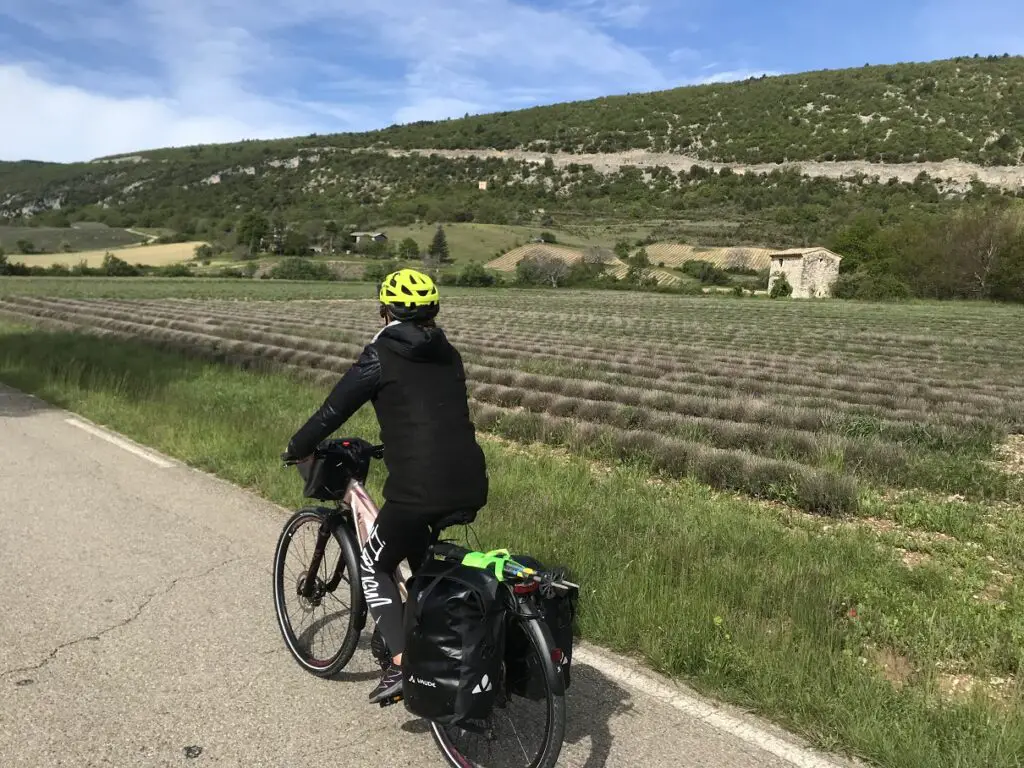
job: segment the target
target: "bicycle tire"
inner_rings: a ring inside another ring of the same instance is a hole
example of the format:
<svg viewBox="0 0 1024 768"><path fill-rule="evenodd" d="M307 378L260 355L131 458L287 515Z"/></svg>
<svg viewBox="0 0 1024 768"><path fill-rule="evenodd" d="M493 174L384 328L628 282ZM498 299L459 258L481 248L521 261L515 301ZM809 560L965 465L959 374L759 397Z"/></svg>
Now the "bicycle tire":
<svg viewBox="0 0 1024 768"><path fill-rule="evenodd" d="M560 672L552 658L553 640L547 627L541 620L516 617L512 620L520 623L539 656L544 672L548 710L547 715L546 731L539 754L527 768L554 768L560 755L564 740L567 715L564 681ZM431 722L430 727L435 743L449 766L453 768L483 768L459 752L450 739L444 726Z"/></svg>
<svg viewBox="0 0 1024 768"><path fill-rule="evenodd" d="M349 579L340 581L336 589L347 589L350 601L347 626L340 647L326 659L314 659L304 652L293 629L285 601L288 591L294 589L286 569L288 549L296 532L304 525L312 523L320 526L334 510L317 507L308 507L299 510L287 521L280 535L275 551L273 573L274 602L279 629L292 658L306 671L319 677L327 678L336 674L348 664L356 650L366 611L359 575L358 557L353 533L343 524L334 526L331 533L339 548L339 557L344 563L343 575L347 574Z"/></svg>

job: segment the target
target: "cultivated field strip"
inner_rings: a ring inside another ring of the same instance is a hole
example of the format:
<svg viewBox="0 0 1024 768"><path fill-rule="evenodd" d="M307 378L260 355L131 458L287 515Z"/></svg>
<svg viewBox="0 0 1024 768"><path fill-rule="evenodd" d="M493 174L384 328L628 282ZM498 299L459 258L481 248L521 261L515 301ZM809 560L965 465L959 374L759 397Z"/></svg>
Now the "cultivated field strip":
<svg viewBox="0 0 1024 768"><path fill-rule="evenodd" d="M605 377L619 373L618 383L625 383L624 375L641 379L644 386L651 386L652 368L657 370L654 381L656 387L663 386L665 381L725 389L735 389L745 394L778 396L809 395L827 391L832 403L840 405L845 399L854 404L880 405L893 409L926 411L939 403L947 413L962 412L969 416L990 416L1005 405L1012 407L1021 389L998 385L991 391L1000 396L974 391L922 386L900 388L898 382L866 378L848 384L834 377L803 386L804 377L776 373L778 365L759 370L754 364L731 364L718 357L700 367L722 372L708 373L675 369L698 365L693 354L684 355L685 363L655 358L645 361L643 355L637 355L625 362L614 362L593 349L570 347L563 353L556 354L542 343L518 344L502 339L501 346L486 347L487 356L514 362L522 356L526 365L536 369L546 360L576 360L585 364L567 372L562 365L557 372L563 376L583 375ZM310 324L299 321L290 322L239 315L235 319L248 328L255 324L305 327L308 334ZM350 336L353 341L362 342L374 329L374 325L365 325ZM470 359L479 345L463 342L457 326L451 336L470 351ZM486 331L480 330L467 337L478 342L488 342ZM339 332L326 325L319 325L323 334L336 336ZM65 306L83 306L74 302L65 302ZM679 391L678 387L668 387L670 391ZM164 316L176 316L172 310ZM89 311L99 311L99 307L92 307Z"/></svg>
<svg viewBox="0 0 1024 768"><path fill-rule="evenodd" d="M610 294L508 294L472 296L445 305L444 328L465 357L472 409L479 428L519 441L540 441L590 455L641 462L669 475L694 477L713 486L790 502L812 511L835 513L853 510L864 487L915 487L979 497L1005 498L1020 491L1015 481L992 466L993 447L1009 433L1024 428L1024 323L1018 313L999 323L977 309L954 314L935 307L873 309L831 303L784 303ZM247 301L22 299L0 299L0 313L56 327L140 340L247 367L278 369L326 385L343 373L379 326L373 301Z"/></svg>
<svg viewBox="0 0 1024 768"><path fill-rule="evenodd" d="M571 335L549 335L539 341L526 336L495 333L473 318L471 331L462 330L460 321L446 327L472 360L474 353L523 363L512 367L543 371L543 361L576 361L580 366L557 366L559 376L592 378L596 376L622 385L630 375L638 385L662 387L666 381L727 390L732 388L743 394L772 397L802 395L811 397L827 391L831 402L840 407L844 402L926 413L938 405L947 413L960 412L968 416L990 418L1005 408L1011 417L1024 389L1019 385L953 380L945 382L932 376L910 381L908 372L894 374L874 363L874 368L858 370L847 364L843 373L826 374L827 361L816 368L805 366L803 361L815 361L808 355L792 361L787 371L783 357L744 359L738 355L724 355L684 343L678 345L677 358L628 347L601 349L595 346L574 344ZM221 324L233 321L248 328L258 327L299 328L307 335L313 334L363 343L377 328L371 318L354 323L349 319L307 321L293 315L207 312L200 317L206 322ZM164 311L145 309L156 316L179 317L181 312L171 309ZM667 391L681 391L676 387L667 387ZM63 302L70 307L79 303Z"/></svg>
<svg viewBox="0 0 1024 768"><path fill-rule="evenodd" d="M900 387L892 382L864 380L846 386L832 379L819 380L815 386L801 386L804 377L778 374L776 365L763 371L752 365L731 365L718 356L700 367L723 373L680 372L680 363L666 358L655 358L645 364L644 356L633 351L633 357L616 363L612 354L604 354L592 348L569 346L565 354L556 354L544 343L515 343L481 330L463 335L456 328L452 336L471 360L492 367L543 370L543 362L573 360L579 363L573 370L557 365L562 378L579 378L623 386L634 386L679 394L691 393L703 386L705 395L735 390L741 395L768 398L775 404L798 406L800 396L812 398L827 390L831 409L849 406L881 406L916 422L929 420L927 414L936 403L943 403L947 415L962 414L966 417L987 416L1008 401L991 396L961 401L962 392L945 388ZM256 329L265 333L298 329L308 336L316 329L316 335L361 345L377 328L371 321L354 331L337 331L348 324L341 321L336 325L255 316L243 313L223 314L208 313L197 320L220 327L219 334L260 341L252 335ZM45 301L46 306L81 308L88 313L105 312L120 319L134 319L137 313L115 303L60 301ZM144 308L154 324L166 324L165 320L183 316L181 311ZM604 386L605 399L614 399L617 391ZM862 414L882 417L885 412L876 408L874 413L862 410ZM206 330L199 327L170 326L186 330ZM695 365L694 355L687 352L688 365ZM485 372L485 380L495 382L492 372ZM352 350L343 348L337 354L348 355ZM303 344L293 338L284 344ZM528 386L544 386L533 379Z"/></svg>

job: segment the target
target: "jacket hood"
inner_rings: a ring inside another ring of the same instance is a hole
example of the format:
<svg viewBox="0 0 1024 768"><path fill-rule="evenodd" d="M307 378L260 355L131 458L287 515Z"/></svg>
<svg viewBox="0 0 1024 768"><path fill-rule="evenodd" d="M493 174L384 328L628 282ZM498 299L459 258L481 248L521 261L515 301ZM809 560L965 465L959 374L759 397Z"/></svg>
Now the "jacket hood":
<svg viewBox="0 0 1024 768"><path fill-rule="evenodd" d="M394 321L388 325L375 336L374 341L385 345L396 354L407 359L423 362L445 360L450 356L451 347L442 329L437 327L423 327L411 322L402 322Z"/></svg>

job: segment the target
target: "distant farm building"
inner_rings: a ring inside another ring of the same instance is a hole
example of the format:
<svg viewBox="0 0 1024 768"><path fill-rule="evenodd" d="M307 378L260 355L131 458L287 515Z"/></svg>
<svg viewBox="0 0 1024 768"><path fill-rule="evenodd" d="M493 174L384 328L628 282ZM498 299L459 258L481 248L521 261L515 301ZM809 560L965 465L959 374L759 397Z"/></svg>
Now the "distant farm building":
<svg viewBox="0 0 1024 768"><path fill-rule="evenodd" d="M483 191L487 190L488 186L488 181L479 181L478 184L478 189L482 191Z"/></svg>
<svg viewBox="0 0 1024 768"><path fill-rule="evenodd" d="M382 232L353 232L349 234L353 240L358 244L369 241L380 242L387 242L388 239L386 234Z"/></svg>
<svg viewBox="0 0 1024 768"><path fill-rule="evenodd" d="M839 272L841 256L823 247L799 248L772 252L769 279L769 291L782 274L793 288L792 297L797 298L816 298L831 297Z"/></svg>

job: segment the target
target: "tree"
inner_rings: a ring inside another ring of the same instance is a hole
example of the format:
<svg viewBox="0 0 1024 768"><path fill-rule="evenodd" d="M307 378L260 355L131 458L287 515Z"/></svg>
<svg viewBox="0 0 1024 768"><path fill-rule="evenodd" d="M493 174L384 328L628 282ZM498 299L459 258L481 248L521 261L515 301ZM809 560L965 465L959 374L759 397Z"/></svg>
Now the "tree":
<svg viewBox="0 0 1024 768"><path fill-rule="evenodd" d="M274 215L270 225L270 237L272 244L272 249L275 254L280 255L285 254L285 241L289 228L282 214L278 211Z"/></svg>
<svg viewBox="0 0 1024 768"><path fill-rule="evenodd" d="M648 270L651 265L648 253L645 248L641 248L635 255L627 259L627 272L624 280L630 284L639 285L649 281Z"/></svg>
<svg viewBox="0 0 1024 768"><path fill-rule="evenodd" d="M474 262L465 265L456 278L456 284L460 286L479 287L489 287L495 284L496 280L493 274L489 273L481 263Z"/></svg>
<svg viewBox="0 0 1024 768"><path fill-rule="evenodd" d="M570 267L565 261L557 257L548 255L525 257L516 266L516 282L525 285L549 285L554 288L564 283L570 272Z"/></svg>
<svg viewBox="0 0 1024 768"><path fill-rule="evenodd" d="M324 223L323 231L327 241L327 252L333 254L335 251L335 243L339 230L337 222L333 220L329 220Z"/></svg>
<svg viewBox="0 0 1024 768"><path fill-rule="evenodd" d="M16 241L16 246L21 254L32 254L36 252L36 248L33 242L28 239L20 239Z"/></svg>
<svg viewBox="0 0 1024 768"><path fill-rule="evenodd" d="M556 243L557 241L556 235L551 232L547 231L543 231L540 235L541 242L552 244Z"/></svg>
<svg viewBox="0 0 1024 768"><path fill-rule="evenodd" d="M267 236L269 231L269 224L266 217L256 211L252 211L244 216L238 226L238 243L244 245L249 256L253 256L262 249L264 240Z"/></svg>
<svg viewBox="0 0 1024 768"><path fill-rule="evenodd" d="M288 255L301 256L306 256L310 254L311 250L309 237L303 232L290 228L285 230L280 246L281 252Z"/></svg>
<svg viewBox="0 0 1024 768"><path fill-rule="evenodd" d="M379 283L388 275L392 272L398 269L397 262L375 262L366 266L363 273L363 279L368 282Z"/></svg>
<svg viewBox="0 0 1024 768"><path fill-rule="evenodd" d="M438 263L446 263L451 261L449 250L445 233L442 225L439 224L432 241L428 249L428 253L432 260Z"/></svg>
<svg viewBox="0 0 1024 768"><path fill-rule="evenodd" d="M195 247L193 259L206 263L207 263L214 257L214 249L206 242Z"/></svg>
<svg viewBox="0 0 1024 768"><path fill-rule="evenodd" d="M142 273L140 269L119 258L109 251L106 252L102 263L101 270L104 275L121 277L136 276Z"/></svg>
<svg viewBox="0 0 1024 768"><path fill-rule="evenodd" d="M586 264L595 264L604 265L610 263L615 256L609 249L599 246L589 246L583 250L582 262Z"/></svg>
<svg viewBox="0 0 1024 768"><path fill-rule="evenodd" d="M411 237L407 237L401 241L398 251L400 258L408 260L417 259L420 255L420 251L418 243Z"/></svg>

